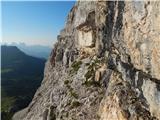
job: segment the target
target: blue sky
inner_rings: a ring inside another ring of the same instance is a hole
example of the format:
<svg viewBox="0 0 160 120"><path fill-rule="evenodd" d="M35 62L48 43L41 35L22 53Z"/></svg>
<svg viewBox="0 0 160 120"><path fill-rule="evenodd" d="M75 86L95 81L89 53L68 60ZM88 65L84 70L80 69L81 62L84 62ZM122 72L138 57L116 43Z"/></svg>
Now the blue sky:
<svg viewBox="0 0 160 120"><path fill-rule="evenodd" d="M54 1L47 1L49 2L38 1L32 2L34 1L30 1L24 2L26 1L20 2L9 2L5 1L7 2L2 2L2 41L5 42L9 43L16 42L23 42L29 45L43 45L52 46L56 39L59 32L64 26L68 13L72 7L75 3L74 1L58 1L60 2Z"/></svg>

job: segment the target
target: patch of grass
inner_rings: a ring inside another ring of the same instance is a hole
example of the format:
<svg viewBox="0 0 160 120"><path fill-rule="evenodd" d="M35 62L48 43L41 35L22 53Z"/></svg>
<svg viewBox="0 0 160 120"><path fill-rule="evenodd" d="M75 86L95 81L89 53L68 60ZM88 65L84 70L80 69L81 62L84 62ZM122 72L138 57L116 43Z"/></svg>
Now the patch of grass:
<svg viewBox="0 0 160 120"><path fill-rule="evenodd" d="M91 64L89 63L84 64L87 66L88 66Z"/></svg>
<svg viewBox="0 0 160 120"><path fill-rule="evenodd" d="M82 61L74 61L71 66L76 73L79 69L82 63Z"/></svg>
<svg viewBox="0 0 160 120"><path fill-rule="evenodd" d="M69 72L69 75L72 76L73 76L75 72L72 68Z"/></svg>
<svg viewBox="0 0 160 120"><path fill-rule="evenodd" d="M69 92L72 92L73 90L73 89L69 84L68 86Z"/></svg>
<svg viewBox="0 0 160 120"><path fill-rule="evenodd" d="M64 83L65 85L69 84L69 80L65 80Z"/></svg>
<svg viewBox="0 0 160 120"><path fill-rule="evenodd" d="M75 98L78 99L78 95L73 89L71 86L68 86L69 92L72 98L73 97Z"/></svg>
<svg viewBox="0 0 160 120"><path fill-rule="evenodd" d="M69 90L69 92L72 98L73 97L75 98L78 99L78 95L74 90L69 83L70 81L69 80L65 80L64 83Z"/></svg>
<svg viewBox="0 0 160 120"><path fill-rule="evenodd" d="M95 59L88 67L88 69L87 74L86 72L85 76L86 79L84 83L81 84L84 85L88 87L93 86L97 87L100 86L100 83L95 81L94 78L95 74L95 70L100 66L98 64L102 61L98 59Z"/></svg>
<svg viewBox="0 0 160 120"><path fill-rule="evenodd" d="M100 63L102 61L100 59L96 58L94 61L95 64Z"/></svg>
<svg viewBox="0 0 160 120"><path fill-rule="evenodd" d="M66 86L69 90L70 92L73 88L68 84L66 84Z"/></svg>
<svg viewBox="0 0 160 120"><path fill-rule="evenodd" d="M92 77L93 78L95 73L93 69L90 70L89 69L85 75L86 80L87 80Z"/></svg>
<svg viewBox="0 0 160 120"><path fill-rule="evenodd" d="M70 98L67 102L66 106L70 106L72 101Z"/></svg>
<svg viewBox="0 0 160 120"><path fill-rule="evenodd" d="M77 100L78 98L78 94L72 90L70 93L72 97L76 98Z"/></svg>
<svg viewBox="0 0 160 120"><path fill-rule="evenodd" d="M96 87L100 87L101 86L100 83L93 80L87 80L83 83L81 84L84 85L87 87L95 86Z"/></svg>
<svg viewBox="0 0 160 120"><path fill-rule="evenodd" d="M88 87L90 87L94 84L92 83L94 82L86 80L84 83L81 84L84 85Z"/></svg>
<svg viewBox="0 0 160 120"><path fill-rule="evenodd" d="M80 106L82 104L78 101L73 101L71 105L71 108L76 108Z"/></svg>

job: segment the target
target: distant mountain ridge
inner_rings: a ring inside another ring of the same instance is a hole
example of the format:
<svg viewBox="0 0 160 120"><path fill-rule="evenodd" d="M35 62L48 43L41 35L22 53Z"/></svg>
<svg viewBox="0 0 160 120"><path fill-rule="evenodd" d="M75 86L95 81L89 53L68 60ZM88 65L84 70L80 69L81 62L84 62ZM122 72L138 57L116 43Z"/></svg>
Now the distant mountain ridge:
<svg viewBox="0 0 160 120"><path fill-rule="evenodd" d="M47 59L50 54L50 53L52 49L48 46L36 45L27 45L23 43L18 43L20 44L16 43L12 43L12 45L16 46L21 50L27 54L33 56L40 58L44 58Z"/></svg>
<svg viewBox="0 0 160 120"><path fill-rule="evenodd" d="M45 59L42 59L34 57L27 55L15 46L10 46L2 45L1 48L1 82L2 98L1 102L2 104L1 108L2 116L2 120L10 120L13 113L27 106L32 99L33 96L35 92L40 85L43 78L43 73L45 61Z"/></svg>

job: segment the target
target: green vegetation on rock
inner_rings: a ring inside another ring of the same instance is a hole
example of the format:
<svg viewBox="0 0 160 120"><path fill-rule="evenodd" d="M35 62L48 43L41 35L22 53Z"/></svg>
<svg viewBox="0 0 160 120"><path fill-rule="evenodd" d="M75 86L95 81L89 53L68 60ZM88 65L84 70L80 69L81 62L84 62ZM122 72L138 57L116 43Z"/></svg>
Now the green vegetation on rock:
<svg viewBox="0 0 160 120"><path fill-rule="evenodd" d="M88 87L93 86L97 86L95 87L100 86L100 83L95 81L94 79L95 75L96 68L97 70L99 66L99 63L102 61L98 59L96 59L90 64L86 66L88 66L88 70L85 75L86 80L85 81L85 82L81 84L84 85Z"/></svg>
<svg viewBox="0 0 160 120"><path fill-rule="evenodd" d="M71 106L71 108L76 108L80 106L82 104L78 101L72 101Z"/></svg>
<svg viewBox="0 0 160 120"><path fill-rule="evenodd" d="M82 61L74 61L71 66L72 67L72 71L75 72L77 72L79 69L82 63Z"/></svg>
<svg viewBox="0 0 160 120"><path fill-rule="evenodd" d="M71 96L72 97L76 98L77 99L78 99L78 95L74 90L69 83L71 82L69 80L65 80L64 83L68 89Z"/></svg>

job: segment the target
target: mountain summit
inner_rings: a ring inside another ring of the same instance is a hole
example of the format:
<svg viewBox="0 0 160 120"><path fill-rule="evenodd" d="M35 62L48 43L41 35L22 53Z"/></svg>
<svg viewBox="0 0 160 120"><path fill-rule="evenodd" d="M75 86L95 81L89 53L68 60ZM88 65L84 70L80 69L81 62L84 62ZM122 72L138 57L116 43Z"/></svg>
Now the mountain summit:
<svg viewBox="0 0 160 120"><path fill-rule="evenodd" d="M160 53L160 24L159 26L160 18L160 1L134 1L130 2L128 1L83 1L79 0L73 7L68 15L65 27L57 38L58 39L50 56L45 67L45 74L41 86L36 93L32 101L28 107L14 115L13 119L17 120L93 120L153 120L160 119Z"/></svg>

